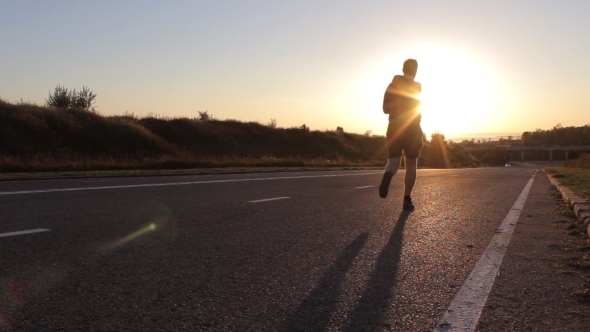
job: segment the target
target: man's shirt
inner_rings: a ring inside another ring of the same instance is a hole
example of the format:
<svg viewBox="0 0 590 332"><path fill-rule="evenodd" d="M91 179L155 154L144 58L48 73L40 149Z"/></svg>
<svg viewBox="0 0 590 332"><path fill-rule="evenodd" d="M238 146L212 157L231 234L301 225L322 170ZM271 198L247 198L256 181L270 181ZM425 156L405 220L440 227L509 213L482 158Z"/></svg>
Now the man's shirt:
<svg viewBox="0 0 590 332"><path fill-rule="evenodd" d="M421 84L414 81L411 77L400 75L396 75L385 91L383 106L384 113L389 114L390 120L402 114L412 111L417 112L420 102Z"/></svg>

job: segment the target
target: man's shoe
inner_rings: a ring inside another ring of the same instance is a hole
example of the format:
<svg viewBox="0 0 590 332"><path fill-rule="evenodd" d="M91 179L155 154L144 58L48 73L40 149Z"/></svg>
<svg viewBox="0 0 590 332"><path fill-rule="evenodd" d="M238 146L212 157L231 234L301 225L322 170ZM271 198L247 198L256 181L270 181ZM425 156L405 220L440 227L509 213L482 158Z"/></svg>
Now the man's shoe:
<svg viewBox="0 0 590 332"><path fill-rule="evenodd" d="M413 211L414 210L414 206L411 200L404 200L403 203L403 210L409 211Z"/></svg>
<svg viewBox="0 0 590 332"><path fill-rule="evenodd" d="M386 198L388 194L388 189L392 178L394 174L388 171L384 173L384 174L379 187L379 196L382 198Z"/></svg>

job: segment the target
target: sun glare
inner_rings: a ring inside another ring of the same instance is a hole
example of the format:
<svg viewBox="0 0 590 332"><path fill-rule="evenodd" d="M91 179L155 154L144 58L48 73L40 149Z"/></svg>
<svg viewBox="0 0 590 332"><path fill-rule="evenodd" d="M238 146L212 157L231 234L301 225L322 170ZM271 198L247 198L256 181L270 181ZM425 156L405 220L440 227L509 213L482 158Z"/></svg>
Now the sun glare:
<svg viewBox="0 0 590 332"><path fill-rule="evenodd" d="M448 136L464 133L486 132L486 127L492 119L495 106L495 99L498 94L496 80L492 68L474 56L461 49L436 45L427 45L408 50L402 54L388 55L373 63L364 70L365 76L356 88L356 92L361 91L362 99L359 106L373 110L367 114L367 122L374 123L373 128L386 127L384 115L378 112L381 108L382 96L387 85L395 74L400 74L403 61L408 58L416 58L419 64L416 80L422 84L422 128L428 136L433 132L437 131Z"/></svg>
<svg viewBox="0 0 590 332"><path fill-rule="evenodd" d="M423 130L427 133L438 131L448 136L454 134L470 132L485 131L486 124L491 118L494 108L494 95L498 93L494 89L494 79L490 69L486 65L463 53L449 49L438 49L418 56L420 62L417 80L422 83L423 88L422 97L422 111L423 117L422 124Z"/></svg>

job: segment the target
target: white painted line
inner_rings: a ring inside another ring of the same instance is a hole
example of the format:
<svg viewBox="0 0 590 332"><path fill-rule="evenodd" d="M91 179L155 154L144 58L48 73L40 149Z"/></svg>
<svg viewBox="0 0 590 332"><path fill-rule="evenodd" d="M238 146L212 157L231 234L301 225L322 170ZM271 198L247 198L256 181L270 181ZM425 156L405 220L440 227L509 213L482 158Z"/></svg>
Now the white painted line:
<svg viewBox="0 0 590 332"><path fill-rule="evenodd" d="M265 178L240 179L220 180L203 181L185 182L163 183L128 185L113 186L93 187L65 188L40 190L14 191L0 192L0 195L34 194L37 193L62 192L77 191L96 190L113 189L134 188L149 187L172 186L185 185L204 184L217 183L240 182L253 181L276 180L297 179L312 178L333 177L356 176L381 174L381 172L374 172L370 173L340 174L327 175L307 176L275 177Z"/></svg>
<svg viewBox="0 0 590 332"><path fill-rule="evenodd" d="M443 316L438 327L432 330L436 332L447 331L454 331L469 332L474 331L497 274L499 268L501 264L522 209L525 203L535 177L535 175L533 175L504 219L482 256Z"/></svg>
<svg viewBox="0 0 590 332"><path fill-rule="evenodd" d="M12 232L4 233L0 233L0 238L3 237L7 237L20 235L36 233L49 231L48 229L38 228L40 229L36 229L21 231Z"/></svg>
<svg viewBox="0 0 590 332"><path fill-rule="evenodd" d="M375 185L368 185L370 186L366 186L356 187L356 189L360 189L369 188L375 187Z"/></svg>
<svg viewBox="0 0 590 332"><path fill-rule="evenodd" d="M278 200L288 199L291 197L278 197L274 198L271 198L258 200L248 201L250 203L255 203L271 201Z"/></svg>

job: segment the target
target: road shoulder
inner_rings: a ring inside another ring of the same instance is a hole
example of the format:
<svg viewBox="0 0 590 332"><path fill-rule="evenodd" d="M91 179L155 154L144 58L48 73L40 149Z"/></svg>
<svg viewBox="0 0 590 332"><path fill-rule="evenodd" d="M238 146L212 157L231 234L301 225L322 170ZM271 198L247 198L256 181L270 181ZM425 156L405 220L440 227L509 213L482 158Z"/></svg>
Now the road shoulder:
<svg viewBox="0 0 590 332"><path fill-rule="evenodd" d="M545 174L540 173L534 183L520 217L509 247L477 327L476 331L586 331L590 325L590 243L584 233L578 229L575 214L561 198L561 194L552 186Z"/></svg>

